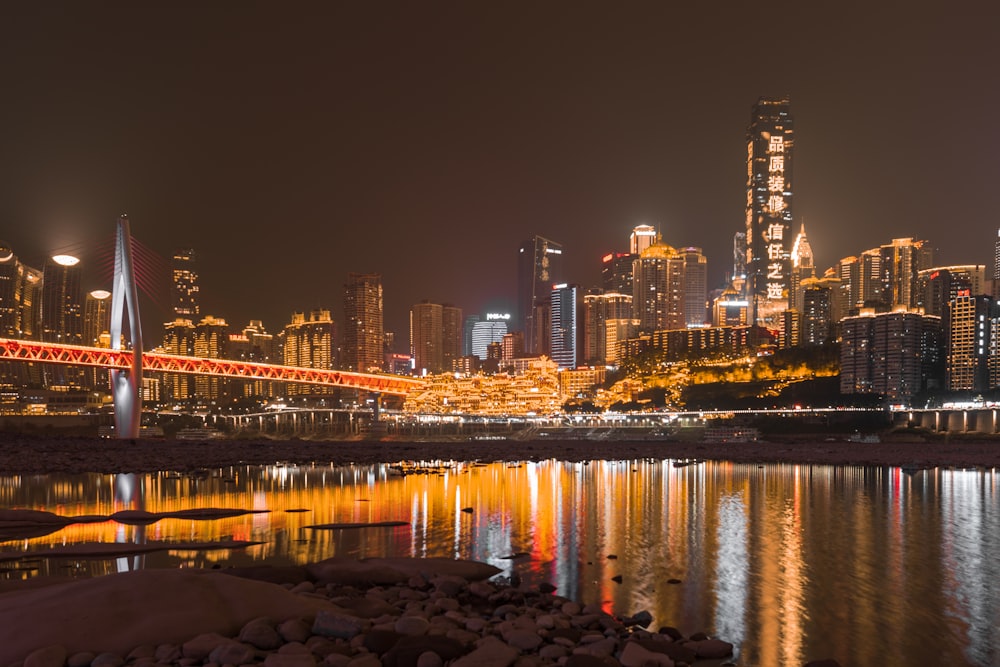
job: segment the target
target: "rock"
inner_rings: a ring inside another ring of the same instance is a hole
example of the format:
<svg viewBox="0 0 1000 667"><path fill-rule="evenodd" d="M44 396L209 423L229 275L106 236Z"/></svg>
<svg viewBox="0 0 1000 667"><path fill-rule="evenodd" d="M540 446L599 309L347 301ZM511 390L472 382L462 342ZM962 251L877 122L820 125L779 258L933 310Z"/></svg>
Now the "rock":
<svg viewBox="0 0 1000 667"><path fill-rule="evenodd" d="M581 614L582 608L578 603L570 601L563 604L560 609L562 613L572 617Z"/></svg>
<svg viewBox="0 0 1000 667"><path fill-rule="evenodd" d="M504 643L495 637L489 635L483 639L475 650L455 660L450 667L508 667L516 661L518 656L518 650Z"/></svg>
<svg viewBox="0 0 1000 667"><path fill-rule="evenodd" d="M609 662L602 658L585 654L574 654L568 658L564 664L564 667L609 667Z"/></svg>
<svg viewBox="0 0 1000 667"><path fill-rule="evenodd" d="M324 667L346 667L351 661L351 657L340 654L329 654L320 664Z"/></svg>
<svg viewBox="0 0 1000 667"><path fill-rule="evenodd" d="M440 576L435 578L432 582L435 590L442 593L448 597L455 597L468 588L468 580L457 576Z"/></svg>
<svg viewBox="0 0 1000 667"><path fill-rule="evenodd" d="M382 664L377 657L371 654L366 654L353 659L347 663L347 667L382 667Z"/></svg>
<svg viewBox="0 0 1000 667"><path fill-rule="evenodd" d="M261 617L252 620L241 628L238 638L241 641L249 644L261 650L272 650L277 648L283 644L283 639L279 634L271 620L265 617Z"/></svg>
<svg viewBox="0 0 1000 667"><path fill-rule="evenodd" d="M306 580L299 583L293 586L289 591L294 594L306 593L310 593L315 592L316 588L315 584L311 581Z"/></svg>
<svg viewBox="0 0 1000 667"><path fill-rule="evenodd" d="M79 652L69 657L66 662L66 667L89 667L95 658L97 656L92 652Z"/></svg>
<svg viewBox="0 0 1000 667"><path fill-rule="evenodd" d="M692 647L696 651L698 658L714 659L727 657L733 653L733 644L717 639L710 638L695 642L692 642Z"/></svg>
<svg viewBox="0 0 1000 667"><path fill-rule="evenodd" d="M277 651L277 653L283 655L303 655L307 654L312 655L311 650L302 643L298 642L292 642L282 645Z"/></svg>
<svg viewBox="0 0 1000 667"><path fill-rule="evenodd" d="M468 589L469 593L474 596L486 599L497 592L496 587L484 581L474 581L469 584Z"/></svg>
<svg viewBox="0 0 1000 667"><path fill-rule="evenodd" d="M829 658L823 659L813 660L805 663L804 667L841 667L839 662L834 659Z"/></svg>
<svg viewBox="0 0 1000 667"><path fill-rule="evenodd" d="M640 638L633 641L649 651L665 654L676 662L693 663L698 657L692 644L675 642L660 638L652 637L654 638Z"/></svg>
<svg viewBox="0 0 1000 667"><path fill-rule="evenodd" d="M183 657L196 660L203 660L208 657L215 648L221 645L232 641L230 638L224 637L216 633L203 633L184 643L181 650Z"/></svg>
<svg viewBox="0 0 1000 667"><path fill-rule="evenodd" d="M674 661L665 654L653 652L644 648L636 642L627 641L619 659L622 667L674 667Z"/></svg>
<svg viewBox="0 0 1000 667"><path fill-rule="evenodd" d="M351 639L361 633L364 626L360 619L342 614L321 609L317 614L312 629L313 634L344 639Z"/></svg>
<svg viewBox="0 0 1000 667"><path fill-rule="evenodd" d="M373 629L364 635L364 647L370 652L379 656L383 655L392 649L399 641L404 636L394 630L389 631Z"/></svg>
<svg viewBox="0 0 1000 667"><path fill-rule="evenodd" d="M255 662L257 652L254 647L245 643L234 641L230 641L216 647L210 654L208 658L210 662L216 663L222 665L241 665Z"/></svg>
<svg viewBox="0 0 1000 667"><path fill-rule="evenodd" d="M683 635L677 628L670 626L664 626L659 628L658 633L666 635L670 637L675 641L678 641L684 639Z"/></svg>
<svg viewBox="0 0 1000 667"><path fill-rule="evenodd" d="M126 662L134 662L144 658L153 658L155 655L156 647L150 644L144 644L136 647L126 655Z"/></svg>
<svg viewBox="0 0 1000 667"><path fill-rule="evenodd" d="M23 667L63 667L68 656L66 648L60 645L53 645L33 651L24 660Z"/></svg>
<svg viewBox="0 0 1000 667"><path fill-rule="evenodd" d="M442 667L443 663L442 658L436 653L432 651L426 651L417 658L416 667Z"/></svg>
<svg viewBox="0 0 1000 667"><path fill-rule="evenodd" d="M120 667L125 664L124 658L117 654L108 652L104 652L96 656L91 664L91 667Z"/></svg>
<svg viewBox="0 0 1000 667"><path fill-rule="evenodd" d="M401 616L395 623L394 630L402 635L417 636L426 634L430 626L429 620L419 616Z"/></svg>
<svg viewBox="0 0 1000 667"><path fill-rule="evenodd" d="M154 657L157 662L175 662L181 658L181 649L179 646L171 644L161 644L155 649Z"/></svg>
<svg viewBox="0 0 1000 667"><path fill-rule="evenodd" d="M608 637L587 644L574 649L573 653L578 654L591 655L597 657L605 657L610 656L615 652L618 647L618 642L616 638Z"/></svg>
<svg viewBox="0 0 1000 667"><path fill-rule="evenodd" d="M645 628L651 624L652 620L652 616L650 612L643 610L634 615L623 620L626 626L639 626Z"/></svg>
<svg viewBox="0 0 1000 667"><path fill-rule="evenodd" d="M538 653L539 656L545 659L552 660L557 660L569 654L567 648L556 644L547 644L549 645L542 646Z"/></svg>
<svg viewBox="0 0 1000 667"><path fill-rule="evenodd" d="M695 642L704 640L709 638L708 635L703 632L697 632L692 634L689 638L689 640Z"/></svg>
<svg viewBox="0 0 1000 667"><path fill-rule="evenodd" d="M536 633L529 630L523 630L515 629L504 635L504 638L507 644L523 652L532 651L536 650L543 642L542 638Z"/></svg>
<svg viewBox="0 0 1000 667"><path fill-rule="evenodd" d="M263 663L264 667L315 667L316 663L315 657L311 653L299 654L290 654L272 653L267 656Z"/></svg>
<svg viewBox="0 0 1000 667"><path fill-rule="evenodd" d="M301 618L289 619L278 625L276 629L279 635L287 642L299 642L304 643L312 636L311 625Z"/></svg>

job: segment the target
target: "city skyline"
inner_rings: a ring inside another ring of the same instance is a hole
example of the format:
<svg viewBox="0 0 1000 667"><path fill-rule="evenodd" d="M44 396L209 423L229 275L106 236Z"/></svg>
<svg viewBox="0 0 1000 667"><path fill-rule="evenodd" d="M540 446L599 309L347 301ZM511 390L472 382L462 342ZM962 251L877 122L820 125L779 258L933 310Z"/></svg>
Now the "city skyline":
<svg viewBox="0 0 1000 667"><path fill-rule="evenodd" d="M986 21L916 6L902 19L887 8L868 7L861 22L848 10L820 21L796 8L775 18L686 8L458 7L429 12L401 5L383 12L362 8L324 8L315 15L248 5L213 5L191 12L109 4L98 8L58 4L0 9L10 100L0 118L12 131L0 163L0 238L31 266L40 267L49 254L111 236L116 215L129 212L136 238L166 256L185 246L198 251L203 311L239 326L258 318L274 333L296 313L329 307L340 316L341 289L348 273L381 273L385 290L386 328L405 338L409 308L425 299L481 313L498 301L515 310L516 247L535 234L564 245L567 281L599 286L601 255L625 250L634 225L654 224L673 247L701 246L708 260L708 289L717 288L730 265L732 236L744 226L746 135L749 109L760 96L789 97L796 119L795 230L805 221L818 272L848 255L904 236L931 240L939 265L986 263L1000 197L989 185L997 147L991 111L998 103ZM791 55L772 62L747 57L770 41Z"/></svg>

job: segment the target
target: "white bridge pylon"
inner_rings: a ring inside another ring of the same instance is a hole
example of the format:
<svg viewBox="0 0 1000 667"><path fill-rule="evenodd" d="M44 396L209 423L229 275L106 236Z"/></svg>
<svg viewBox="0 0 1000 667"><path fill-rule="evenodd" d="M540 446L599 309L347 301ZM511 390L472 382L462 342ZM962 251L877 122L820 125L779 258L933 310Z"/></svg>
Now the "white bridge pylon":
<svg viewBox="0 0 1000 667"><path fill-rule="evenodd" d="M142 339L128 217L123 214L118 218L115 247L115 263L112 293L110 332L112 350L121 350L124 318L127 310L132 358L131 369L112 368L109 373L114 405L115 431L119 439L138 438L141 422L142 350Z"/></svg>

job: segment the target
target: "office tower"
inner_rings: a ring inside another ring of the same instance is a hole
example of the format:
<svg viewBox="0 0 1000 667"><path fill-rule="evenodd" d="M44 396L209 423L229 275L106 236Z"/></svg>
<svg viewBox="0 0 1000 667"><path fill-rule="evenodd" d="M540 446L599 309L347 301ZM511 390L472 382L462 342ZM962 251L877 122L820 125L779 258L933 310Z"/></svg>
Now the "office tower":
<svg viewBox="0 0 1000 667"><path fill-rule="evenodd" d="M458 359L462 356L463 312L461 308L445 303L442 308L442 325L443 329L442 340L442 359L444 372L451 371Z"/></svg>
<svg viewBox="0 0 1000 667"><path fill-rule="evenodd" d="M514 328L524 331L528 354L537 354L542 352L541 347L547 339L543 334L544 324L539 319L540 314L544 316L545 310L539 313L538 307L547 305L552 286L562 281L562 258L563 250L561 245L543 237L537 235L521 244L518 253L518 307Z"/></svg>
<svg viewBox="0 0 1000 667"><path fill-rule="evenodd" d="M789 296L790 259L792 238L791 230L793 190L792 184L794 145L793 124L788 97L776 99L761 97L753 108L747 136L746 233L747 255L747 293L750 301L753 323L780 327L779 313L786 309Z"/></svg>
<svg viewBox="0 0 1000 667"><path fill-rule="evenodd" d="M635 256L639 255L645 249L657 242L658 235L655 228L650 225L639 225L634 228L630 235L630 253Z"/></svg>
<svg viewBox="0 0 1000 667"><path fill-rule="evenodd" d="M349 273L348 283L344 285L344 365L349 370L360 372L379 372L384 361L383 348L383 300L380 274L371 274Z"/></svg>
<svg viewBox="0 0 1000 667"><path fill-rule="evenodd" d="M846 317L842 320L841 367L840 389L843 394L867 393L884 395L890 402L906 404L918 392L938 386L940 381L941 318L902 309L892 312L877 313L871 307L859 315Z"/></svg>
<svg viewBox="0 0 1000 667"><path fill-rule="evenodd" d="M284 363L278 356L278 345L275 336L267 332L261 320L250 320L240 333L229 333L227 348L227 356L231 359L247 362L270 364ZM269 398L279 394L275 387L275 383L269 380L250 379L232 382L234 394L244 397L254 397Z"/></svg>
<svg viewBox="0 0 1000 667"><path fill-rule="evenodd" d="M463 324L462 353L462 357L467 357L472 355L472 334L475 324L480 321L480 315L470 315L465 317Z"/></svg>
<svg viewBox="0 0 1000 667"><path fill-rule="evenodd" d="M707 261L700 248L694 247L677 249L683 264L684 315L686 327L702 327L707 325L708 319L707 292Z"/></svg>
<svg viewBox="0 0 1000 667"><path fill-rule="evenodd" d="M992 294L995 300L1000 299L1000 229L998 229L994 247L994 261L992 279Z"/></svg>
<svg viewBox="0 0 1000 667"><path fill-rule="evenodd" d="M917 280L920 271L933 266L933 249L928 241L900 238L880 247L881 263L882 300L886 308L894 308L900 306L907 308L916 307L918 299Z"/></svg>
<svg viewBox="0 0 1000 667"><path fill-rule="evenodd" d="M522 332L509 332L503 336L501 343L501 361L507 362L524 356L524 337Z"/></svg>
<svg viewBox="0 0 1000 667"><path fill-rule="evenodd" d="M637 255L626 253L611 252L602 257L602 288L605 292L627 294L633 294L633 281L632 264Z"/></svg>
<svg viewBox="0 0 1000 667"><path fill-rule="evenodd" d="M48 259L43 270L41 301L41 340L48 342L55 342L78 345L82 343L83 331L83 303L81 287L81 274L80 259L67 255L57 255Z"/></svg>
<svg viewBox="0 0 1000 667"><path fill-rule="evenodd" d="M172 269L172 304L175 317L195 320L200 313L198 275L196 268L196 258L194 249L181 249L174 254L171 265Z"/></svg>
<svg viewBox="0 0 1000 667"><path fill-rule="evenodd" d="M504 314L491 314L486 314L486 319L474 323L471 333L471 354L483 361L487 359L488 346L492 343L501 343L504 336L508 333L507 322L511 316Z"/></svg>
<svg viewBox="0 0 1000 667"><path fill-rule="evenodd" d="M215 359L227 358L228 324L224 319L205 315L194 328L194 356L202 358ZM226 383L223 378L216 376L195 375L195 396L201 400L217 401L223 397Z"/></svg>
<svg viewBox="0 0 1000 667"><path fill-rule="evenodd" d="M725 327L744 326L748 324L749 312L749 305L747 300L736 287L735 282L724 288L714 303L712 321L713 327Z"/></svg>
<svg viewBox="0 0 1000 667"><path fill-rule="evenodd" d="M815 279L810 279L802 286L802 298L803 306L801 311L800 344L809 345L816 345L823 344L829 341L832 335L833 328L832 309L832 291L830 287L820 285Z"/></svg>
<svg viewBox="0 0 1000 667"><path fill-rule="evenodd" d="M884 308L887 302L886 295L886 285L883 279L883 258L880 247L863 251L858 260L858 272L857 301L854 307L861 308Z"/></svg>
<svg viewBox="0 0 1000 667"><path fill-rule="evenodd" d="M83 324L83 344L88 346L103 347L110 347L110 339L109 335L110 325L111 293L105 290L95 290L86 294Z"/></svg>
<svg viewBox="0 0 1000 667"><path fill-rule="evenodd" d="M991 338L998 315L997 305L990 296L972 294L963 290L950 302L946 322L947 355L946 360L946 385L949 390L966 390L981 391L989 388L989 363L990 351L994 344Z"/></svg>
<svg viewBox="0 0 1000 667"><path fill-rule="evenodd" d="M811 247L806 236L803 223L800 230L793 244L791 253L790 292L790 300L789 307L803 313L803 281L815 277L815 269L813 255Z"/></svg>
<svg viewBox="0 0 1000 667"><path fill-rule="evenodd" d="M608 360L617 358L614 348L619 339L619 333L628 335L628 325L632 324L632 296L618 293L604 293L602 294L588 294L583 297L584 313L582 331L582 343L580 347L583 362L598 365L604 365L615 362Z"/></svg>
<svg viewBox="0 0 1000 667"><path fill-rule="evenodd" d="M335 368L335 324L329 310L315 309L306 314L301 312L294 312L290 323L284 327L283 365L327 370ZM332 393L332 388L289 383L286 388L287 395L311 395Z"/></svg>
<svg viewBox="0 0 1000 667"><path fill-rule="evenodd" d="M742 293L745 286L747 275L747 240L746 231L734 233L733 244L733 267L732 280L736 288Z"/></svg>
<svg viewBox="0 0 1000 667"><path fill-rule="evenodd" d="M928 315L946 316L948 303L957 297L960 291L967 291L973 295L987 294L986 269L985 265L958 265L956 266L934 267L919 271L917 279L917 299L916 306L923 309Z"/></svg>
<svg viewBox="0 0 1000 667"><path fill-rule="evenodd" d="M684 259L674 248L659 242L645 249L633 263L633 315L639 322L639 330L645 332L667 329L676 329L685 328L686 324L684 281Z"/></svg>
<svg viewBox="0 0 1000 667"><path fill-rule="evenodd" d="M164 324L165 333L162 349L167 354L186 356L192 356L194 352L195 329L190 319L182 318L176 318L175 320ZM194 388L194 375L175 373L166 373L164 377L164 391L167 398L174 400L187 400L193 396Z"/></svg>
<svg viewBox="0 0 1000 667"><path fill-rule="evenodd" d="M20 263L7 243L0 241L0 336L11 338L20 338L21 325L21 308L20 295L22 278L20 269Z"/></svg>
<svg viewBox="0 0 1000 667"><path fill-rule="evenodd" d="M551 358L557 365L559 369L574 369L578 364L578 335L577 316L579 292L579 285L559 284L552 287L551 302Z"/></svg>
<svg viewBox="0 0 1000 667"><path fill-rule="evenodd" d="M410 350L414 372L418 375L425 375L429 373L439 373L444 370L443 355L443 305L432 303L426 300L411 307L410 314Z"/></svg>

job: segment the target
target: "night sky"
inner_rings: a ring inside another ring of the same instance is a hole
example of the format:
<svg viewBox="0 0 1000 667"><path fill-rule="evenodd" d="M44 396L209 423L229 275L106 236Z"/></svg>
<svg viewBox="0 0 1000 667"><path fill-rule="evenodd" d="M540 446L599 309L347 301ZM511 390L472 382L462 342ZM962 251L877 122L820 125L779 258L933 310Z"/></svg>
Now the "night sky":
<svg viewBox="0 0 1000 667"><path fill-rule="evenodd" d="M254 317L276 334L295 311L329 307L339 323L347 272L382 273L387 328L408 339L408 308L423 298L460 305L467 314L514 306L516 248L535 233L563 243L570 282L597 286L602 253L627 249L627 235L635 224L655 224L670 245L704 247L714 288L731 266L731 239L744 223L746 131L757 97L790 95L795 122L794 216L805 225L820 268L896 237L927 237L937 248L938 263L989 263L1000 217L1000 43L995 34L1000 10L989 3L821 3L616 3L537 2L207 3L19 2L0 5L0 238L35 267L54 251L78 249L86 261L99 242L110 244L118 213L128 212L136 239L166 257L184 245L198 251L204 312L241 326ZM146 342L157 343L166 313L145 311Z"/></svg>

